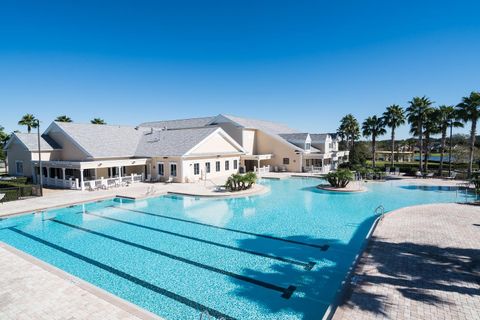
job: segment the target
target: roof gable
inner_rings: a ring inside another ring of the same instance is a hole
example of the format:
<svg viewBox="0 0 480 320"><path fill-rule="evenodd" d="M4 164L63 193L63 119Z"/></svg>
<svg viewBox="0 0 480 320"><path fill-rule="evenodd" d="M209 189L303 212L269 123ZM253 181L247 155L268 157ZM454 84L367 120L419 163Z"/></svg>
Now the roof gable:
<svg viewBox="0 0 480 320"><path fill-rule="evenodd" d="M142 135L142 131L132 126L123 126L105 125L91 124L71 123L53 122L47 131L52 130L53 127L58 128L76 145L82 150L86 152L91 158L108 158L133 157L135 153L138 144Z"/></svg>
<svg viewBox="0 0 480 320"><path fill-rule="evenodd" d="M34 151L38 151L38 135L35 133L14 133L11 137L3 149L7 150L9 148L10 144L16 141L20 142L27 150L32 152ZM46 135L42 135L40 138L40 147L41 151L52 151L61 148L55 142L55 141Z"/></svg>
<svg viewBox="0 0 480 320"><path fill-rule="evenodd" d="M175 129L179 129L198 128L207 126L215 117L200 117L198 118L168 120L162 121L146 122L139 125L141 127L145 127L163 129L170 130Z"/></svg>

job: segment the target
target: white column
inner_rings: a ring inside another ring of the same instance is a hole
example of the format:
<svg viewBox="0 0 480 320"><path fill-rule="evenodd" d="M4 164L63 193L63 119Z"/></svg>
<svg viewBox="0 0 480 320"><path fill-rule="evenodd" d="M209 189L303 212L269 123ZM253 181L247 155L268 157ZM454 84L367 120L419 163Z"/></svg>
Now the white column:
<svg viewBox="0 0 480 320"><path fill-rule="evenodd" d="M45 184L49 185L50 183L50 167L46 167L47 173L47 180L46 178L47 183Z"/></svg>
<svg viewBox="0 0 480 320"><path fill-rule="evenodd" d="M64 189L66 185L66 175L65 177L66 168L62 168L62 182Z"/></svg>
<svg viewBox="0 0 480 320"><path fill-rule="evenodd" d="M83 192L84 189L84 176L83 169L80 169L80 187Z"/></svg>
<svg viewBox="0 0 480 320"><path fill-rule="evenodd" d="M119 177L119 181L121 184L122 180L122 172L121 168L122 170L121 166L118 167Z"/></svg>

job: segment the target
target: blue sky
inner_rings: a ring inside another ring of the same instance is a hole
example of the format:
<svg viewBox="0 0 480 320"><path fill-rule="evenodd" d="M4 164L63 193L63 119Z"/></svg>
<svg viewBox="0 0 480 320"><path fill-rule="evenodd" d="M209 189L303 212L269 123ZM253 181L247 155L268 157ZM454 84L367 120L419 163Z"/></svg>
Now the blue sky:
<svg viewBox="0 0 480 320"><path fill-rule="evenodd" d="M335 131L343 114L352 113L361 121L369 115L381 114L390 103L406 106L409 99L416 95L426 95L439 104L455 104L472 90L480 90L480 1L161 1L0 1L0 124L10 131L21 129L16 123L24 113L33 113L46 125L58 115L66 114L78 122L87 122L94 117L101 117L111 124L137 124L144 121L213 115L220 113L286 122L294 128L312 132ZM408 130L405 126L399 134L406 136Z"/></svg>

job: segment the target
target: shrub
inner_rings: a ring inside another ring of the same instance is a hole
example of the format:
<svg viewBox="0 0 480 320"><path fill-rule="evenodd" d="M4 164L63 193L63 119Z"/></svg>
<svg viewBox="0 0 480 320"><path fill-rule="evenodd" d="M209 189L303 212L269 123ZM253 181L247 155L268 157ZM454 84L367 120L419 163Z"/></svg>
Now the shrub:
<svg viewBox="0 0 480 320"><path fill-rule="evenodd" d="M328 173L326 176L326 180L328 181L331 186L338 188L345 188L354 177L353 173L350 170L342 169L335 172Z"/></svg>
<svg viewBox="0 0 480 320"><path fill-rule="evenodd" d="M247 173L242 175L240 174L232 174L227 180L226 185L225 183L226 188L230 191L238 191L250 189L255 183L257 179L256 173L252 172Z"/></svg>

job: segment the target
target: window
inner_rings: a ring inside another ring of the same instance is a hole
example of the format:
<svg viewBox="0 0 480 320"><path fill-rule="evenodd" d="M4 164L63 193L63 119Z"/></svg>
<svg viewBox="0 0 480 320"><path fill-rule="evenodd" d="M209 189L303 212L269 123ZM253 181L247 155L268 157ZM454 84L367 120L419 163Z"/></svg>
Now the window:
<svg viewBox="0 0 480 320"><path fill-rule="evenodd" d="M229 165L230 163L227 159L225 162L225 171L228 171L229 169Z"/></svg>
<svg viewBox="0 0 480 320"><path fill-rule="evenodd" d="M205 165L205 169L206 173L210 173L211 169L210 166L210 162L206 162Z"/></svg>
<svg viewBox="0 0 480 320"><path fill-rule="evenodd" d="M283 164L285 165L289 165L289 158L283 158Z"/></svg>
<svg viewBox="0 0 480 320"><path fill-rule="evenodd" d="M219 172L220 170L220 161L216 161L216 172Z"/></svg>
<svg viewBox="0 0 480 320"><path fill-rule="evenodd" d="M16 174L21 175L23 175L23 161L16 161Z"/></svg>
<svg viewBox="0 0 480 320"><path fill-rule="evenodd" d="M233 163L233 169L236 170L238 169L238 160L234 160Z"/></svg>
<svg viewBox="0 0 480 320"><path fill-rule="evenodd" d="M310 150L311 148L311 143L305 143L305 150Z"/></svg>
<svg viewBox="0 0 480 320"><path fill-rule="evenodd" d="M174 177L178 176L177 175L177 164L175 163L171 163L170 166L170 175Z"/></svg>
<svg viewBox="0 0 480 320"><path fill-rule="evenodd" d="M199 163L195 163L194 166L194 175L199 175L200 171L200 167Z"/></svg>
<svg viewBox="0 0 480 320"><path fill-rule="evenodd" d="M164 167L164 163L158 163L158 176L164 176L165 172Z"/></svg>

